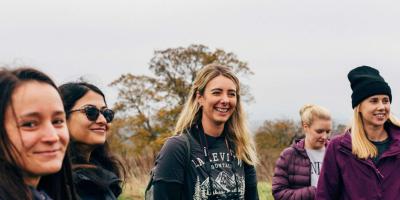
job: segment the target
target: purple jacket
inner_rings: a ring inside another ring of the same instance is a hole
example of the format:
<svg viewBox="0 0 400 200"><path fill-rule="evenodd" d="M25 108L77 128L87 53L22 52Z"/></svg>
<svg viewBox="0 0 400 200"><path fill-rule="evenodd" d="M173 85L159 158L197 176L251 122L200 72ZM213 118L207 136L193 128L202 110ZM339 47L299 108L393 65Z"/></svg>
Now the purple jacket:
<svg viewBox="0 0 400 200"><path fill-rule="evenodd" d="M375 166L371 159L363 160L359 159L352 154L351 143L351 137L349 132L339 136L332 140L329 145L326 152L318 184L316 199L321 200L329 199L330 200L380 200L391 200L400 199L400 128L394 126L389 124L388 133L392 140L390 146L381 156Z"/></svg>
<svg viewBox="0 0 400 200"><path fill-rule="evenodd" d="M286 148L281 154L276 163L274 175L272 181L272 192L275 199L280 200L308 200L314 199L316 188L311 185L311 164L306 152L304 148L304 139L299 141L298 141L290 147Z"/></svg>

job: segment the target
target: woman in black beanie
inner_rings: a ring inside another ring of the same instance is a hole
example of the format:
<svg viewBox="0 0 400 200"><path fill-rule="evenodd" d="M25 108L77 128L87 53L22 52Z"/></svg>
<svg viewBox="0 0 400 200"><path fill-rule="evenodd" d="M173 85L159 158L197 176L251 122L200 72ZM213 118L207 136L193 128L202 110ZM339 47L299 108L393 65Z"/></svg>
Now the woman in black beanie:
<svg viewBox="0 0 400 200"><path fill-rule="evenodd" d="M353 123L351 127L344 134L332 139L326 151L322 169L319 179L316 198L319 199L399 199L400 195L400 158L400 122L391 114L390 110L392 99L391 88L380 75L378 70L367 66L362 66L354 69L349 72L348 77L353 91L352 96L352 106L354 110Z"/></svg>

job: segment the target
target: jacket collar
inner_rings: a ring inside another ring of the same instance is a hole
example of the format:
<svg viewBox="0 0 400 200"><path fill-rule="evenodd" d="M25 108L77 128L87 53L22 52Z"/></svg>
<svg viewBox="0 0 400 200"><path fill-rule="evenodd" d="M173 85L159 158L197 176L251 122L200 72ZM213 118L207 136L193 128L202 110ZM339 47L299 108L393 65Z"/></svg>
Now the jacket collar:
<svg viewBox="0 0 400 200"><path fill-rule="evenodd" d="M351 135L350 130L346 130L344 134L341 136L342 138L340 142L341 147L345 148L351 151L352 150ZM338 137L340 137L339 135Z"/></svg>
<svg viewBox="0 0 400 200"><path fill-rule="evenodd" d="M292 147L300 153L305 156L307 156L307 153L305 149L305 140L304 138L302 139L296 139L294 143L293 142ZM325 145L326 148L329 143L329 141L328 139Z"/></svg>
<svg viewBox="0 0 400 200"><path fill-rule="evenodd" d="M389 127L388 125L388 131L389 137L393 138L390 146L388 150L381 156L388 156L393 155L400 154L400 128L394 125L390 125Z"/></svg>
<svg viewBox="0 0 400 200"><path fill-rule="evenodd" d="M305 139L296 139L294 143L293 142L292 147L296 149L297 150L301 151L305 150Z"/></svg>
<svg viewBox="0 0 400 200"><path fill-rule="evenodd" d="M303 139L297 139L292 145L293 148L298 152L305 157L307 157L307 154L305 148L305 140Z"/></svg>
<svg viewBox="0 0 400 200"><path fill-rule="evenodd" d="M94 168L78 168L74 169L73 173L73 177L74 183L77 187L81 187L83 188L93 186L99 189L100 190L107 191L105 190L111 189L116 196L117 196L122 192L122 188L120 186L121 181L122 181L115 173L105 169L99 166L98 166Z"/></svg>
<svg viewBox="0 0 400 200"><path fill-rule="evenodd" d="M52 198L47 195L44 191L40 191L35 188L34 188L30 186L29 187L30 191L31 190L33 196L33 200L52 200Z"/></svg>

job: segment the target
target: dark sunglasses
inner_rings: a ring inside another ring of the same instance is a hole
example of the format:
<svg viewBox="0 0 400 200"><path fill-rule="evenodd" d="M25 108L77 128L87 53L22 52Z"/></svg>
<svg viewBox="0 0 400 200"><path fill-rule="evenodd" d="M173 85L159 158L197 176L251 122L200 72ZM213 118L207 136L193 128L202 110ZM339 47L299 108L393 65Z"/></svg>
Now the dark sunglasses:
<svg viewBox="0 0 400 200"><path fill-rule="evenodd" d="M79 111L86 114L87 119L94 122L95 121L98 119L100 113L103 115L107 122L108 123L109 123L113 120L114 116L114 111L110 109L106 108L101 110L96 107L92 105L88 105L83 108L74 110L72 110L68 113L76 112L74 111Z"/></svg>

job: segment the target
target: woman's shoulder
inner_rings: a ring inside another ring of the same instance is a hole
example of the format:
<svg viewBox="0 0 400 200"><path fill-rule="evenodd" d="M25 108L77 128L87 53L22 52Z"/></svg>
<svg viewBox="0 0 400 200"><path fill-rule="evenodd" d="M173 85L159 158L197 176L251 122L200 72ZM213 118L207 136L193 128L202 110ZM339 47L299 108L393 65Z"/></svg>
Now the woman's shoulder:
<svg viewBox="0 0 400 200"><path fill-rule="evenodd" d="M290 146L286 148L281 152L281 157L286 157L291 156L296 153L296 149L292 146Z"/></svg>
<svg viewBox="0 0 400 200"><path fill-rule="evenodd" d="M74 182L77 184L83 183L87 183L87 182L96 184L100 185L104 187L108 187L110 185L114 183L118 183L121 181L120 180L116 174L100 166L94 166L90 165L90 167L77 165L78 166L73 169L73 174Z"/></svg>
<svg viewBox="0 0 400 200"><path fill-rule="evenodd" d="M73 173L73 180L78 192L79 196L90 196L94 195L87 190L97 191L103 194L107 194L111 191L116 197L123 191L120 185L121 181L116 174L100 166L90 167L85 167L82 166L74 168Z"/></svg>
<svg viewBox="0 0 400 200"><path fill-rule="evenodd" d="M351 131L347 130L346 131L340 134L333 136L335 137L330 138L329 143L329 145L333 145L336 146L341 143L345 143L350 142L351 144L351 137L350 132Z"/></svg>
<svg viewBox="0 0 400 200"><path fill-rule="evenodd" d="M189 137L187 133L182 133L184 134L179 134L169 137L166 142L172 143L176 145L181 145L185 144L187 138Z"/></svg>
<svg viewBox="0 0 400 200"><path fill-rule="evenodd" d="M187 151L188 151L187 142L187 135L177 135L169 137L166 141L161 150L157 156L154 169L154 181L156 182L162 180L162 181L183 183L184 178L183 173L184 175L184 170L186 165L188 156Z"/></svg>
<svg viewBox="0 0 400 200"><path fill-rule="evenodd" d="M165 154L176 153L181 154L186 152L187 147L188 135L184 134L178 134L180 135L175 135L168 138L165 142L160 152L160 154Z"/></svg>
<svg viewBox="0 0 400 200"><path fill-rule="evenodd" d="M169 137L164 144L157 156L155 165L157 165L158 166L156 172L158 172L164 168L167 167L172 166L176 167L185 165L188 155L188 149L189 149L188 145L190 145L187 135L179 134L181 135L177 135Z"/></svg>
<svg viewBox="0 0 400 200"><path fill-rule="evenodd" d="M296 153L296 149L291 146L286 148L281 152L281 153L279 157L276 161L276 167L282 167L286 166L293 160L294 156L299 155Z"/></svg>

